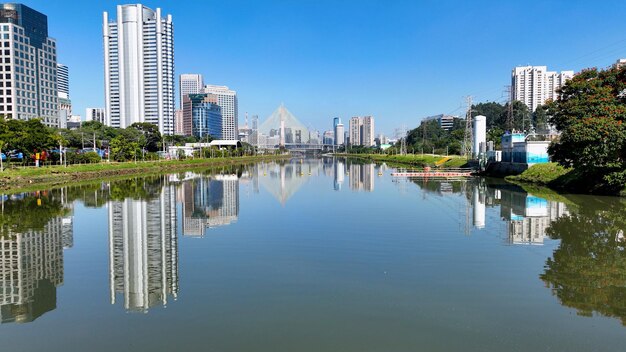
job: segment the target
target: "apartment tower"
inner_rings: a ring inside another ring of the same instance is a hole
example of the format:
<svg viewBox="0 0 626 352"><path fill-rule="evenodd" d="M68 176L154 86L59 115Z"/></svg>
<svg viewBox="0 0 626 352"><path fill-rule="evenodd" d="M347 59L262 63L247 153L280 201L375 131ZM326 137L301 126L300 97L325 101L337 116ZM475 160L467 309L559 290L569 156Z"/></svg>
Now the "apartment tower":
<svg viewBox="0 0 626 352"><path fill-rule="evenodd" d="M174 131L174 112L175 106L174 83L174 69L173 26L171 14L163 17L160 7L155 11L140 4L117 5L117 19L110 22L108 12L103 13L103 32L104 46L106 119L111 127L125 128L137 122L147 122L156 125L162 134L172 135Z"/></svg>

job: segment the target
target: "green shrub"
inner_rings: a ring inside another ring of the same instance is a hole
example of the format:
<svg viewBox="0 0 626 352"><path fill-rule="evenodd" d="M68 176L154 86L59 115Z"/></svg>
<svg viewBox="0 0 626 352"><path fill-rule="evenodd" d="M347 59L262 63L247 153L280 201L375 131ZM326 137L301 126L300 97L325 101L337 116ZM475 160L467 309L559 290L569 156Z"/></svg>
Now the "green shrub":
<svg viewBox="0 0 626 352"><path fill-rule="evenodd" d="M100 163L102 159L101 158L99 154L95 152L88 152L83 154L82 155L83 159L85 163Z"/></svg>

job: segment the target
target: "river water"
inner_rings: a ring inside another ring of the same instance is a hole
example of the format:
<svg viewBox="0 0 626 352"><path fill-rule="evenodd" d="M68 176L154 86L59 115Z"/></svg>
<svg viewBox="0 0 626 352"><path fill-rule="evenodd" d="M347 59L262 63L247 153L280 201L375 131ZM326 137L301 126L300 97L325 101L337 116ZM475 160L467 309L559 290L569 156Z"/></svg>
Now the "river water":
<svg viewBox="0 0 626 352"><path fill-rule="evenodd" d="M208 173L191 172L129 179L2 196L0 254L0 351L503 351L620 351L626 346L626 210L620 198L557 195L543 190L527 190L496 180L476 178L467 180L413 180L393 178L388 166L328 158L232 167Z"/></svg>

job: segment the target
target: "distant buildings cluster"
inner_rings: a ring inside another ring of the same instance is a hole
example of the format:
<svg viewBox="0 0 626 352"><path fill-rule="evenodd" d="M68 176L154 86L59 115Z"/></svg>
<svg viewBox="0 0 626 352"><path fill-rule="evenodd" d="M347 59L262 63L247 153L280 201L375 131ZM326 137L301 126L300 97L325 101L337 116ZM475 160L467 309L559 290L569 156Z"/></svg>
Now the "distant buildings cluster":
<svg viewBox="0 0 626 352"><path fill-rule="evenodd" d="M349 119L348 131L346 131L343 123L342 123L340 118L336 117L333 120L333 130L324 132L324 145L345 146L358 146L373 147L380 144L380 138L375 138L375 126L374 117L370 116L356 116Z"/></svg>
<svg viewBox="0 0 626 352"><path fill-rule="evenodd" d="M210 85L205 85L202 74L183 74L179 76L180 96L180 110L176 112L175 135L194 136L198 138L205 138L210 135L213 139L234 140L238 139L238 102L236 92L226 86Z"/></svg>
<svg viewBox="0 0 626 352"><path fill-rule="evenodd" d="M172 16L163 14L160 8L154 10L140 4L117 5L116 14L103 13L103 32L105 87L105 107L86 108L85 121L97 121L109 126L123 128L137 122L147 122L156 125L163 135L179 135L228 140L240 140L255 144L264 140L268 145L281 138L287 139L288 131L281 137L280 133L258 133L258 116L250 127L247 120L243 128L238 127L238 94L226 86L206 85L201 74L182 74L179 78L179 107L175 105L174 41ZM0 113L8 118L21 119L41 118L43 123L52 127L68 128L80 123L82 117L74 114L70 97L70 69L57 61L57 41L49 36L47 16L22 4L5 3L0 5L0 61L5 64L0 66ZM574 71L548 71L547 66L522 66L513 68L511 78L511 100L521 101L533 112L547 101L558 99L558 89L574 76ZM344 126L338 118L333 119L333 129L322 135L307 128L291 128L294 140L313 141L319 144L366 146L380 145L382 138L375 138L374 118L370 116L350 117L348 126ZM455 116L442 114L427 118L437 120L441 128L450 130ZM620 67L626 64L626 60L620 58L614 66ZM280 131L280 126L273 126L273 130Z"/></svg>

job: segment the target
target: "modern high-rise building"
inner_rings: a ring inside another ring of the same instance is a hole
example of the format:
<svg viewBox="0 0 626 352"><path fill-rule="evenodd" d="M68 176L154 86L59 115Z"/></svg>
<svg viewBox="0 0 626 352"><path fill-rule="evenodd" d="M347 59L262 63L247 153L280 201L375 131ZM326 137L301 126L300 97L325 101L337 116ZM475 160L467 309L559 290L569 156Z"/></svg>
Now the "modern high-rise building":
<svg viewBox="0 0 626 352"><path fill-rule="evenodd" d="M123 294L125 309L131 311L146 312L151 308L158 305L166 305L169 296L178 297L178 257L176 205L176 190L174 185L165 184L158 196L148 199L136 199L128 198L118 201L112 201L108 203L109 221L109 230L111 303L115 304L117 294Z"/></svg>
<svg viewBox="0 0 626 352"><path fill-rule="evenodd" d="M62 64L57 64L57 83L58 93L61 98L61 96L69 98L69 71L67 66Z"/></svg>
<svg viewBox="0 0 626 352"><path fill-rule="evenodd" d="M354 146L359 145L363 146L370 147L375 145L374 138L375 135L374 118L370 116L363 117L353 117L350 119L349 134L349 143Z"/></svg>
<svg viewBox="0 0 626 352"><path fill-rule="evenodd" d="M137 122L147 122L156 125L162 134L169 135L174 134L174 114L175 106L174 83L174 48L172 16L162 17L161 9L152 10L140 4L117 5L117 20L110 22L108 12L103 13L103 28L105 75L105 96L107 121L111 127L125 128Z"/></svg>
<svg viewBox="0 0 626 352"><path fill-rule="evenodd" d="M325 145L333 145L334 143L334 139L335 133L336 132L328 130L330 131L325 131L323 135L323 139L322 143Z"/></svg>
<svg viewBox="0 0 626 352"><path fill-rule="evenodd" d="M57 64L57 88L58 92L59 112L59 121L58 128L67 128L67 123L69 118L72 114L72 104L69 95L69 71L67 66L61 64Z"/></svg>
<svg viewBox="0 0 626 352"><path fill-rule="evenodd" d="M517 67L512 70L512 80L511 99L520 101L527 105L531 112L534 112L538 106L543 105L549 99L554 100L558 99L558 95L557 90L568 80L574 76L574 71L567 71L557 72L547 71L547 66L524 66L522 67Z"/></svg>
<svg viewBox="0 0 626 352"><path fill-rule="evenodd" d="M341 119L337 117L336 116L333 120L333 128L334 134L333 138L334 140L334 144L338 146L344 144L344 127L342 123L341 124Z"/></svg>
<svg viewBox="0 0 626 352"><path fill-rule="evenodd" d="M175 129L174 134L177 135L185 135L184 122L184 117L183 110L179 109L175 111Z"/></svg>
<svg viewBox="0 0 626 352"><path fill-rule="evenodd" d="M0 62L4 63L0 72L0 113L7 118L25 120L40 117L46 126L59 127L59 110L57 86L57 52L56 41L48 36L47 16L21 4L5 3L0 5L0 35L2 46L0 53Z"/></svg>
<svg viewBox="0 0 626 352"><path fill-rule="evenodd" d="M101 123L107 125L105 110L104 108L86 108L85 120L88 121L96 121Z"/></svg>
<svg viewBox="0 0 626 352"><path fill-rule="evenodd" d="M345 144L345 133L344 126L340 121L335 128L335 145L340 146Z"/></svg>
<svg viewBox="0 0 626 352"><path fill-rule="evenodd" d="M179 77L180 107L182 110L183 97L190 94L198 94L202 92L204 85L203 79L202 75L198 74L181 74Z"/></svg>
<svg viewBox="0 0 626 352"><path fill-rule="evenodd" d="M221 139L226 140L237 140L238 136L238 103L236 91L231 90L226 86L206 85L203 90L204 93L217 95L217 105L220 106L222 114L222 135Z"/></svg>
<svg viewBox="0 0 626 352"><path fill-rule="evenodd" d="M221 108L217 103L218 97L212 94L189 94L183 97L183 129L184 135L192 135L201 139L210 136L214 139L221 139L223 130L222 126L223 120Z"/></svg>

